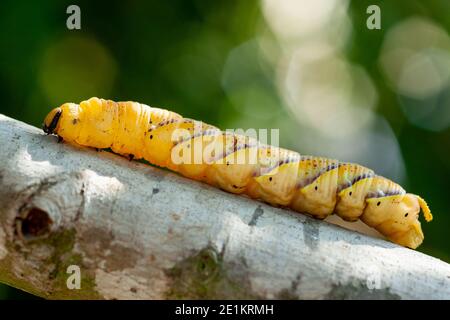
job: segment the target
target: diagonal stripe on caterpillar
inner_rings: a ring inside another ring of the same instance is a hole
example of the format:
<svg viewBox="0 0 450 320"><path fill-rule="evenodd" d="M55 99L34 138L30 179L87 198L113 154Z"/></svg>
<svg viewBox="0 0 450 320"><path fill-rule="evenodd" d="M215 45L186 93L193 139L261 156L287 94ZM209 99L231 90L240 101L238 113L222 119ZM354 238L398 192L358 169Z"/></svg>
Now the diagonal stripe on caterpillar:
<svg viewBox="0 0 450 320"><path fill-rule="evenodd" d="M415 249L422 243L424 237L419 220L419 212L423 211L426 221L432 221L432 215L425 201L419 196L407 193L402 187L386 178L377 175L371 170L357 164L343 163L336 160L301 155L295 152L262 144L255 139L221 131L216 127L183 117L176 113L134 102L117 102L96 98L92 98L79 104L66 103L50 112L44 120L44 131L49 134L55 133L66 142L98 148L111 148L115 153L132 156L136 159L144 159L156 165L168 168L189 178L202 181L233 193L245 194L252 198L259 199L274 205L288 207L298 212L307 213L321 220L334 213L348 221L361 220L381 233L393 242ZM195 152L199 148L208 152Z"/></svg>

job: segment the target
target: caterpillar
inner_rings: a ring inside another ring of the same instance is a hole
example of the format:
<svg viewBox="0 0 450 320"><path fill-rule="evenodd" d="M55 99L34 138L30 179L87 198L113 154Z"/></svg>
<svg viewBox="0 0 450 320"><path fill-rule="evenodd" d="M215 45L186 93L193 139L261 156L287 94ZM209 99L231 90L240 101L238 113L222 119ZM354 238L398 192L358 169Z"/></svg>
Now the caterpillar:
<svg viewBox="0 0 450 320"><path fill-rule="evenodd" d="M363 166L320 157L304 156L296 152L263 144L250 137L222 131L211 125L183 117L174 112L134 102L116 102L95 97L77 104L66 103L52 110L45 118L43 130L48 134L55 134L65 142L102 149L109 148L115 153L145 160L155 165L167 168L189 178L207 183L233 193L264 201L275 206L287 207L297 212L308 214L321 220L334 213L348 221L355 221L359 219L369 226L374 228L394 243L415 249L423 242L424 237L419 219L421 209L427 222L432 220L432 215L426 202L420 196L408 193L399 185ZM195 146L210 152L199 159ZM186 158L191 161L179 161Z"/></svg>

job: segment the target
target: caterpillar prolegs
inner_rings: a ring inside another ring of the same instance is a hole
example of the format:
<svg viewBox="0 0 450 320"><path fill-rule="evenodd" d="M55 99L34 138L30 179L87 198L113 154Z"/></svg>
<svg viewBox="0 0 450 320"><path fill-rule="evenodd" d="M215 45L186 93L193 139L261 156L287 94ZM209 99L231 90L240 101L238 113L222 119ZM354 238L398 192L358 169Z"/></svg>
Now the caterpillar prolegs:
<svg viewBox="0 0 450 320"><path fill-rule="evenodd" d="M50 112L44 120L44 131L49 134L55 133L66 142L98 148L109 148L115 153L133 156L137 159L144 159L155 165L168 168L189 178L205 182L236 194L244 194L252 198L259 199L274 205L288 207L298 212L306 213L321 219L335 213L347 221L361 220L381 233L393 242L415 249L422 243L424 237L419 220L419 211L423 211L426 221L432 221L432 215L425 201L419 196L408 193L399 185L358 164L342 163L336 160L302 155L296 152L263 144L250 137L221 131L216 127L183 117L176 113L134 102L116 102L96 98L92 98L79 104L66 103ZM201 156L196 150L203 150Z"/></svg>

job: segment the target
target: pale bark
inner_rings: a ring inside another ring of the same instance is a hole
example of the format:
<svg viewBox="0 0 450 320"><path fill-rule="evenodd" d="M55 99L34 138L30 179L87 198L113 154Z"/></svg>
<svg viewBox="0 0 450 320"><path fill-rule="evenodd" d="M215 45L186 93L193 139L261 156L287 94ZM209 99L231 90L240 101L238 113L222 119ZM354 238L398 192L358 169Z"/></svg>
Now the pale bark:
<svg viewBox="0 0 450 320"><path fill-rule="evenodd" d="M427 255L296 213L274 207L188 180L170 172L126 159L111 153L57 143L57 137L44 135L41 130L0 115L0 281L47 298L104 298L108 299L201 298L257 298L332 299L356 298L395 299L450 299L450 265ZM81 269L81 289L67 289L67 267L75 264Z"/></svg>

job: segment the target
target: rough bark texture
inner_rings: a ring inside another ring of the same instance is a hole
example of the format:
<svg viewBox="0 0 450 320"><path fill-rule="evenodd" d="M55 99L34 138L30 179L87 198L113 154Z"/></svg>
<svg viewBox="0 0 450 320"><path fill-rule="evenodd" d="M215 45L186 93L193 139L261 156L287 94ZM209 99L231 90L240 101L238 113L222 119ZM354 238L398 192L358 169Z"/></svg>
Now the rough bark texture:
<svg viewBox="0 0 450 320"><path fill-rule="evenodd" d="M360 234L334 225L228 193L183 178L167 171L125 159L109 153L57 143L57 137L44 135L39 129L0 115L0 281L46 298L99 298L103 299L230 298L346 299L350 298L389 299L450 299L450 265L439 260L385 241ZM81 289L68 289L66 283L69 276L67 267L75 264L81 269Z"/></svg>

